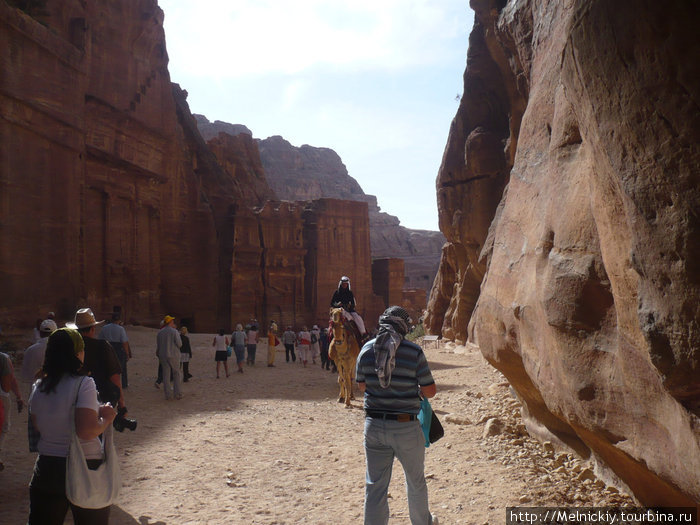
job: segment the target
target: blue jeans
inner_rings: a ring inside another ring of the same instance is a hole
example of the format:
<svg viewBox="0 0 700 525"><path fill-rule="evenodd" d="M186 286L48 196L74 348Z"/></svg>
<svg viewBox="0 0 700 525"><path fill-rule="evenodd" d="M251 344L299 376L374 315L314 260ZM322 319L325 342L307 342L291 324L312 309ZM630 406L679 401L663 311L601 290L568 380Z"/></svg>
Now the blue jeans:
<svg viewBox="0 0 700 525"><path fill-rule="evenodd" d="M245 346L243 345L234 345L234 350L236 358L236 363L241 363L246 360L245 359Z"/></svg>
<svg viewBox="0 0 700 525"><path fill-rule="evenodd" d="M392 472L393 461L395 457L401 462L405 475L410 520L413 525L430 525L432 520L429 510L427 487L424 474L425 440L419 421L402 422L366 417L365 422L364 437L366 460L366 478L364 512L364 525L386 525L389 520L389 508L387 494Z"/></svg>

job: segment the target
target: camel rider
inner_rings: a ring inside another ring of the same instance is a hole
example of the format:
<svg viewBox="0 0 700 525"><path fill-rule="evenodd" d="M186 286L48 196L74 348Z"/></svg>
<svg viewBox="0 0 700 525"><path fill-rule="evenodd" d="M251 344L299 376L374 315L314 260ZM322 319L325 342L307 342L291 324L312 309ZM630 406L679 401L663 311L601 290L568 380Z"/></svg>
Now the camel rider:
<svg viewBox="0 0 700 525"><path fill-rule="evenodd" d="M331 300L331 308L343 307L345 318L351 321L354 321L359 331L361 336L365 336L366 332L364 323L361 317L355 310L355 298L350 286L350 279L346 276L342 276L339 282L337 291L336 289Z"/></svg>

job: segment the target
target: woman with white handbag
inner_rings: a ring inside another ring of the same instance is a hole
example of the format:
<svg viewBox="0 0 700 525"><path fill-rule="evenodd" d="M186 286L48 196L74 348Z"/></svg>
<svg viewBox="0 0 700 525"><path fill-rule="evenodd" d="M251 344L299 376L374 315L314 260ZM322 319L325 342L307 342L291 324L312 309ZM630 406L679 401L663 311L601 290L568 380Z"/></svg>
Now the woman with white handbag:
<svg viewBox="0 0 700 525"><path fill-rule="evenodd" d="M119 489L118 462L112 440L112 423L117 412L109 405L99 405L96 388L93 378L82 376L81 370L84 353L84 345L81 335L75 330L64 328L52 333L48 339L41 378L34 384L29 403L31 421L30 444L39 432L37 447L39 453L30 484L30 504L29 525L41 525L62 524L70 506L75 525L99 525L108 523L110 507ZM104 442L98 437L104 433Z"/></svg>

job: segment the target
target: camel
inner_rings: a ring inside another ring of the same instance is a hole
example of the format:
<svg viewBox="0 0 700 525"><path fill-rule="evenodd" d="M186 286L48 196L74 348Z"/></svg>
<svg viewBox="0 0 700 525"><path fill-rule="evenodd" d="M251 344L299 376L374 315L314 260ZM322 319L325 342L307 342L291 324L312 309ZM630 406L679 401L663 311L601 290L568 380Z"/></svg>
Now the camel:
<svg viewBox="0 0 700 525"><path fill-rule="evenodd" d="M335 362L338 372L338 382L340 389L338 402L344 402L346 407L351 407L350 400L354 399L353 390L353 381L355 373L355 367L357 356L359 355L360 349L358 342L353 334L353 331L345 326L346 321L343 312L343 308L332 308L330 314L332 325L333 338L329 347L329 357Z"/></svg>

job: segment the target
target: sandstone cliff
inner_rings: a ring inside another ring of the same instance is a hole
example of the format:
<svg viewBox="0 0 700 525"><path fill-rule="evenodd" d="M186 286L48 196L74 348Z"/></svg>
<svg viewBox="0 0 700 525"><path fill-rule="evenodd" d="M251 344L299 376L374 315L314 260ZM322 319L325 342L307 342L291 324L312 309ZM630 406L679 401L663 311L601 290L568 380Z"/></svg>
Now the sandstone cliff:
<svg viewBox="0 0 700 525"><path fill-rule="evenodd" d="M146 321L159 319L165 309L187 315L196 311L201 319L216 320L222 301L212 275L218 275L223 261L217 238L225 237L220 216L225 210L215 211L201 189L210 181L216 181L218 195L234 197L237 187L220 169L202 164L197 174L192 162L198 158L197 145L187 140L169 77L162 24L163 14L154 0L97 4L66 0L47 4L38 21L2 2L0 6L0 58L3 73L0 77L0 155L3 159L0 177L3 199L0 225L0 288L4 291L0 313L7 324L20 323L50 309L68 319L78 306L90 306L101 316L119 305L127 316ZM197 274L187 275L192 267L201 269Z"/></svg>
<svg viewBox="0 0 700 525"><path fill-rule="evenodd" d="M696 38L700 12L697 2L609 2L605 0L519 1L471 0L477 18L470 38L464 96L452 126L437 185L441 229L448 239L429 305L428 329L452 339L477 342L486 358L506 375L523 402L529 430L595 459L601 472L626 484L643 504L664 506L700 504L700 322L699 210L700 122L700 41Z"/></svg>

